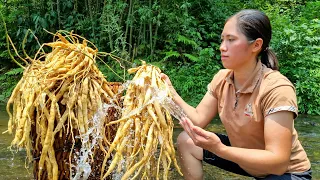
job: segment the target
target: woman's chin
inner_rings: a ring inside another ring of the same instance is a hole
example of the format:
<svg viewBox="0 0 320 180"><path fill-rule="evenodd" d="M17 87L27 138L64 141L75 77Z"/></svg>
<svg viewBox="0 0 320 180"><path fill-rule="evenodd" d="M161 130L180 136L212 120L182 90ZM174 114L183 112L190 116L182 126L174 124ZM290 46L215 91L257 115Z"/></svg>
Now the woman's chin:
<svg viewBox="0 0 320 180"><path fill-rule="evenodd" d="M222 64L225 69L230 69L231 68L230 64L223 60L222 59Z"/></svg>

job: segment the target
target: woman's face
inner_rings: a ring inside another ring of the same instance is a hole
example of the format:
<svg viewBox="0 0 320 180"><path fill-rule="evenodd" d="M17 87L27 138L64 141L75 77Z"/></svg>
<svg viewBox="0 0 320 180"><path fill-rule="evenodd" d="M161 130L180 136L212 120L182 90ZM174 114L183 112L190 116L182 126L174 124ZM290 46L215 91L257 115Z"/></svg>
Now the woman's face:
<svg viewBox="0 0 320 180"><path fill-rule="evenodd" d="M252 47L245 36L238 30L236 18L232 16L232 18L228 20L224 27L223 31L221 35L221 42L220 46L221 58L223 65L226 69L229 69L236 70L242 67L246 67L247 64L253 62L251 61L256 59L255 58L254 53L252 53Z"/></svg>

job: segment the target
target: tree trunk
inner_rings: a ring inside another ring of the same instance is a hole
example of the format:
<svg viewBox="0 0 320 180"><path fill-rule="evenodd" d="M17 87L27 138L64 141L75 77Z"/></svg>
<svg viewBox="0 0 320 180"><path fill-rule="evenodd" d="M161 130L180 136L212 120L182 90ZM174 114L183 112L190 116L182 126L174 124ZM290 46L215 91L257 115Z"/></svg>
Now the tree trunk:
<svg viewBox="0 0 320 180"><path fill-rule="evenodd" d="M50 4L51 11L54 11L54 2L52 0Z"/></svg>
<svg viewBox="0 0 320 180"><path fill-rule="evenodd" d="M107 6L109 2L105 1L104 0L103 6L101 18L101 22L100 26L105 25L106 25L107 29L107 33L109 41L109 47L111 51L114 51L114 47L113 42L112 33L110 27L110 19L109 15L110 11L109 12L106 10L106 6ZM101 30L100 33L100 37L103 37L104 33L103 32L105 31ZM98 41L101 42L101 41L102 40Z"/></svg>
<svg viewBox="0 0 320 180"><path fill-rule="evenodd" d="M58 28L61 29L60 24L61 24L60 13L60 4L59 0L56 0L57 10L58 24Z"/></svg>
<svg viewBox="0 0 320 180"><path fill-rule="evenodd" d="M153 55L153 48L152 47L153 43L152 38L153 40L152 29L152 15L150 18L149 24L150 38L149 36L150 40L150 44L151 54L151 58ZM149 7L152 11L152 0L149 0Z"/></svg>
<svg viewBox="0 0 320 180"><path fill-rule="evenodd" d="M134 19L133 12L134 4L131 5L131 9L130 13L131 12L130 20L131 24L130 22L130 27L129 42L129 55L131 55L132 48L133 44L132 41L133 27L133 23Z"/></svg>
<svg viewBox="0 0 320 180"><path fill-rule="evenodd" d="M110 27L110 19L108 18L110 18L108 14L107 17L106 16L107 20L108 27L107 25L108 29L108 35L111 52L112 51L114 50L113 44L112 33Z"/></svg>
<svg viewBox="0 0 320 180"><path fill-rule="evenodd" d="M94 41L96 41L95 28L93 14L94 13L92 4L92 0L88 0L88 3L89 13L91 21L91 25L93 36Z"/></svg>
<svg viewBox="0 0 320 180"><path fill-rule="evenodd" d="M146 42L146 35L147 37L146 30L146 23L143 23L143 39L142 37L143 41L142 42L144 45L148 44ZM144 55L147 56L147 51L145 50L146 54ZM145 48L146 49L146 45Z"/></svg>
<svg viewBox="0 0 320 180"><path fill-rule="evenodd" d="M152 48L152 51L153 53L156 46L157 38L157 34L159 27L157 24L156 27L154 36L154 40Z"/></svg>
<svg viewBox="0 0 320 180"><path fill-rule="evenodd" d="M131 14L132 4L132 0L130 0L129 5L129 11L127 16L126 25L125 33L124 40L127 41L127 36L129 28L129 21ZM126 46L125 44L123 47L123 52L125 50Z"/></svg>
<svg viewBox="0 0 320 180"><path fill-rule="evenodd" d="M27 10L28 8L28 18L27 22L31 23L29 22L31 22L30 10L30 6L28 6ZM29 0L27 0L27 4L30 4Z"/></svg>
<svg viewBox="0 0 320 180"><path fill-rule="evenodd" d="M74 9L76 13L78 8L78 4L77 0L74 0Z"/></svg>
<svg viewBox="0 0 320 180"><path fill-rule="evenodd" d="M137 54L139 47L141 43L141 40L143 36L142 32L143 34L142 29L143 31L143 25L141 21L140 23L139 32L137 38L136 43L137 41L136 45L136 49L134 51L135 55L134 53L134 56L137 56Z"/></svg>
<svg viewBox="0 0 320 180"><path fill-rule="evenodd" d="M89 11L88 6L88 1L86 0L84 1L85 7L85 8L84 12L88 12Z"/></svg>

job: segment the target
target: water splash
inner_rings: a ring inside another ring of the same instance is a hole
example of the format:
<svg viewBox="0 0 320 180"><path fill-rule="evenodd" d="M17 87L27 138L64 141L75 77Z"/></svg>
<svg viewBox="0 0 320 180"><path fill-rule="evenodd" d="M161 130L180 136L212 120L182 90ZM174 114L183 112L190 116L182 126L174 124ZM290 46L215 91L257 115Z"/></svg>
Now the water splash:
<svg viewBox="0 0 320 180"><path fill-rule="evenodd" d="M161 89L145 84L144 87L144 89L150 88L152 94L152 98L142 106L138 108L135 109L129 113L128 113L126 117L130 117L134 115L138 114L145 108L150 104L152 104L156 101L158 101L162 107L163 107L176 119L180 121L182 117L187 117L187 116L181 107L176 104L171 97L168 97L168 90L166 89ZM141 79L137 79L134 81L126 81L124 90L125 89L131 84L137 85L140 84Z"/></svg>
<svg viewBox="0 0 320 180"><path fill-rule="evenodd" d="M152 96L151 100L147 103L150 104L157 100L160 104L163 107L175 118L180 121L182 117L187 117L187 116L182 108L175 103L172 98L167 96L167 90L161 90L157 88L152 88L153 94L153 98Z"/></svg>
<svg viewBox="0 0 320 180"><path fill-rule="evenodd" d="M75 180L80 179L88 179L91 172L91 164L90 166L91 159L90 159L93 155L93 151L94 147L98 144L100 138L104 138L101 135L102 128L104 124L104 117L108 115L107 112L110 107L120 110L122 109L119 106L115 104L117 97L121 95L131 85L141 85L140 79L133 81L127 81L121 85L111 102L111 104L103 104L103 107L95 113L91 121L92 121L93 126L89 128L87 132L79 137L77 137L82 139L82 144L79 155L77 161L76 166L73 165L73 168L75 168L75 172L71 172L71 179ZM150 88L152 93L152 98L141 107L137 108L129 113L127 116L129 117L140 113L145 108L156 101L158 101L162 107L163 107L175 118L180 121L182 117L186 117L186 115L181 107L176 104L171 97L168 97L168 89L160 89L156 87L152 87L145 84L144 87L145 89ZM121 179L124 172L120 171L122 172L114 173L112 176L113 179ZM163 141L162 137L158 137L161 142Z"/></svg>
<svg viewBox="0 0 320 180"><path fill-rule="evenodd" d="M187 116L181 107L176 104L173 100L172 98L164 98L163 101L160 101L160 104L175 118L180 121L181 121L182 116L183 117L187 117Z"/></svg>
<svg viewBox="0 0 320 180"><path fill-rule="evenodd" d="M75 172L69 174L75 174L75 176L70 178L74 180L81 179L88 179L89 176L91 172L91 167L90 162L91 158L94 154L93 153L94 147L98 145L99 139L103 138L101 135L102 128L104 124L104 117L109 113L107 113L109 108L120 108L116 105L108 104L103 104L102 108L99 109L94 115L91 121L92 121L93 126L89 128L87 132L79 137L82 141L82 145L80 151L80 153L77 160L76 166L73 165L74 169L75 167Z"/></svg>
<svg viewBox="0 0 320 180"><path fill-rule="evenodd" d="M125 159L122 159L119 163L121 167L122 170L119 172L118 170L117 172L112 174L112 180L121 180L123 175L124 175L125 171L124 172L125 160L126 157L123 158Z"/></svg>

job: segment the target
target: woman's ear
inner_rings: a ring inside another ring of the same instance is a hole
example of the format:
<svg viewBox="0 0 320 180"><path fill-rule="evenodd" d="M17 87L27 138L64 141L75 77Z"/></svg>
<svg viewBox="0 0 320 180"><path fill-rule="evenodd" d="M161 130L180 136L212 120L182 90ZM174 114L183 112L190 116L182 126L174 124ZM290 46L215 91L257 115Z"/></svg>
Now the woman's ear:
<svg viewBox="0 0 320 180"><path fill-rule="evenodd" d="M252 46L253 44L253 48L252 51L254 52L258 52L259 53L262 47L263 43L263 39L259 38L258 38L253 42Z"/></svg>

